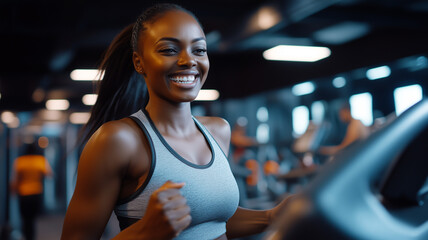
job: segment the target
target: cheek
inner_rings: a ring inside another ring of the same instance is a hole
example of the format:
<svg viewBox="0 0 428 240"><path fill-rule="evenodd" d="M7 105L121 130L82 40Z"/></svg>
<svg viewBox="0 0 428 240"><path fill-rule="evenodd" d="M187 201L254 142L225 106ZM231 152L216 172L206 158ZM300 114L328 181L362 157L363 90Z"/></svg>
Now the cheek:
<svg viewBox="0 0 428 240"><path fill-rule="evenodd" d="M204 75L206 76L208 74L210 66L210 63L208 57L202 61L201 62L202 67L203 65Z"/></svg>
<svg viewBox="0 0 428 240"><path fill-rule="evenodd" d="M161 76L163 76L164 73L168 71L168 65L165 60L164 60L157 58L150 58L146 60L146 65L145 63L146 69L145 68L147 76L147 77L152 78L157 78Z"/></svg>

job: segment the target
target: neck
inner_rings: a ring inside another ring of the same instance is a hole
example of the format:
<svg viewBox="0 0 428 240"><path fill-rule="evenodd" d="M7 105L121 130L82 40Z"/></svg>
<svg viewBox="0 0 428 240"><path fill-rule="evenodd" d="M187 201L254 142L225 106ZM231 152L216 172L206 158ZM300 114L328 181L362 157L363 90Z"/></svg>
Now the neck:
<svg viewBox="0 0 428 240"><path fill-rule="evenodd" d="M192 118L191 110L191 106L190 102L174 104L164 101L149 100L145 110L149 113L150 117L158 129L161 133L167 135L172 132L184 134L190 131L195 129L195 125Z"/></svg>

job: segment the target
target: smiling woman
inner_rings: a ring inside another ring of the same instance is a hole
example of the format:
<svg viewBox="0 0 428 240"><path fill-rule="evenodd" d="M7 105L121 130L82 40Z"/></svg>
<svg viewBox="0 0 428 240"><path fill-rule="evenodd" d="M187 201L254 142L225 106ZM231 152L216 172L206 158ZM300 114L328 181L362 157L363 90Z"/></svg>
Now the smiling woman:
<svg viewBox="0 0 428 240"><path fill-rule="evenodd" d="M166 13L154 23L148 24L150 31L144 31L136 38L137 44L133 44L136 49L133 54L133 59L136 71L142 74L146 81L150 97L158 94L166 98L168 94L177 102L185 102L194 100L205 81L209 70L209 63L206 44L205 35L200 26L192 15L182 11L171 11ZM151 108L150 103L146 108ZM138 41L143 38L145 41Z"/></svg>
<svg viewBox="0 0 428 240"><path fill-rule="evenodd" d="M80 158L75 190L66 215L61 239L99 239L113 210L119 221L121 231L114 239L225 239L259 233L266 228L281 207L257 211L238 207L239 195L237 185L229 166L227 155L229 151L230 127L226 120L216 117L196 117L191 114L191 102L196 99L207 77L209 66L205 34L193 14L179 6L171 4L161 4L150 8L139 17L136 23L125 28L112 42L100 67L104 72L104 77L100 84L97 100L92 110L92 115L84 129L84 141L88 140Z"/></svg>

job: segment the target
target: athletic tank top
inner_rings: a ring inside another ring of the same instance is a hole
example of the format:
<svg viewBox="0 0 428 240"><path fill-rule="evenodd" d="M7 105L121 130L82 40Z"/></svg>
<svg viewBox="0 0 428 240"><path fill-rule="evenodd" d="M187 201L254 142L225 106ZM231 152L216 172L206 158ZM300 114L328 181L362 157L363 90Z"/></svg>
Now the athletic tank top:
<svg viewBox="0 0 428 240"><path fill-rule="evenodd" d="M239 198L238 186L232 173L227 158L215 140L206 128L195 118L192 118L200 131L201 131L209 145L213 157L207 165L199 165L189 162L178 154L166 141L161 135L145 110L141 110L131 116L131 117L141 128L145 134L150 144L152 161L148 177L141 187L130 197L118 203L114 210L119 222L121 229L123 229L142 218L145 212L151 194L168 180L175 182L185 182L186 184L181 190L182 195L187 199L187 203L190 207L192 220L190 225L174 239L196 239L200 240L217 238L226 232L226 223L230 217L234 214L238 206Z"/></svg>

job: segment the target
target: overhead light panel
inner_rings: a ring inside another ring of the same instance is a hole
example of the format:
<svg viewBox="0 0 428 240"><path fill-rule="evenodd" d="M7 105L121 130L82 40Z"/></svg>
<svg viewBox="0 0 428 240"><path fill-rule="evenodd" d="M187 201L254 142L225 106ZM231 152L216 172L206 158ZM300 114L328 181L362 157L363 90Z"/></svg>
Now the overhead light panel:
<svg viewBox="0 0 428 240"><path fill-rule="evenodd" d="M60 120L63 116L63 113L61 111L55 110L43 110L42 112L41 110L41 115L43 119L43 120L48 121L56 121Z"/></svg>
<svg viewBox="0 0 428 240"><path fill-rule="evenodd" d="M18 117L13 113L9 111L4 111L1 115L1 119L3 123L8 124L6 125L10 128L15 128L19 127L20 123L20 121Z"/></svg>
<svg viewBox="0 0 428 240"><path fill-rule="evenodd" d="M346 79L343 77L337 77L333 79L332 83L335 88L341 88L345 86L346 84Z"/></svg>
<svg viewBox="0 0 428 240"><path fill-rule="evenodd" d="M82 98L82 102L86 105L91 106L95 104L98 96L97 94L85 94Z"/></svg>
<svg viewBox="0 0 428 240"><path fill-rule="evenodd" d="M256 115L257 119L261 122L267 122L269 118L269 113L267 108L265 107L260 107L257 111Z"/></svg>
<svg viewBox="0 0 428 240"><path fill-rule="evenodd" d="M219 93L217 90L213 89L201 89L199 92L198 96L196 97L195 101L214 101L218 99L220 94Z"/></svg>
<svg viewBox="0 0 428 240"><path fill-rule="evenodd" d="M257 26L261 29L265 30L270 28L277 24L281 20L281 16L277 9L267 6L262 8L257 12L256 16L257 22Z"/></svg>
<svg viewBox="0 0 428 240"><path fill-rule="evenodd" d="M86 124L89 119L91 115L90 113L86 112L74 112L76 113L72 113L69 118L70 122L74 124Z"/></svg>
<svg viewBox="0 0 428 240"><path fill-rule="evenodd" d="M8 124L13 123L17 117L16 118L15 114L9 111L3 111L1 115L1 119L3 123Z"/></svg>
<svg viewBox="0 0 428 240"><path fill-rule="evenodd" d="M419 84L416 84L412 85L396 88L393 92L395 107L395 111L397 116L401 115L403 112L415 104L423 99L423 92L422 88Z"/></svg>
<svg viewBox="0 0 428 240"><path fill-rule="evenodd" d="M287 61L308 62L315 62L325 58L331 55L331 51L328 47L310 46L286 45L279 45L263 52L263 57L268 60L281 61Z"/></svg>
<svg viewBox="0 0 428 240"><path fill-rule="evenodd" d="M367 70L366 75L366 77L370 80L375 80L388 77L391 73L391 69L388 66L384 65L386 66L382 66L374 68Z"/></svg>
<svg viewBox="0 0 428 240"><path fill-rule="evenodd" d="M67 110L69 107L69 101L65 99L51 99L46 102L46 109L51 110Z"/></svg>
<svg viewBox="0 0 428 240"><path fill-rule="evenodd" d="M101 71L97 69L74 69L70 74L71 79L77 81L87 81L102 80L104 75L104 71Z"/></svg>
<svg viewBox="0 0 428 240"><path fill-rule="evenodd" d="M298 84L294 86L293 86L291 90L292 92L295 96L299 96L306 95L312 93L315 89L315 85L311 82L305 82L303 83Z"/></svg>

